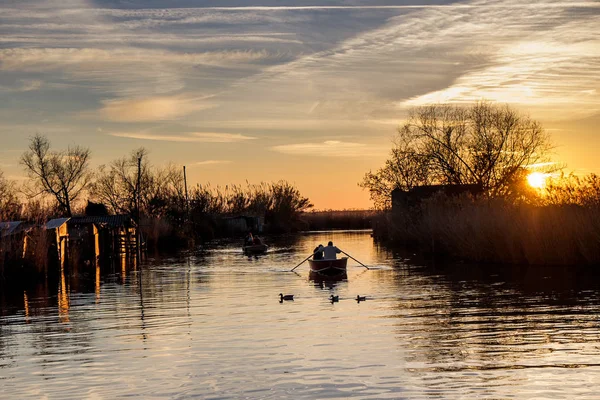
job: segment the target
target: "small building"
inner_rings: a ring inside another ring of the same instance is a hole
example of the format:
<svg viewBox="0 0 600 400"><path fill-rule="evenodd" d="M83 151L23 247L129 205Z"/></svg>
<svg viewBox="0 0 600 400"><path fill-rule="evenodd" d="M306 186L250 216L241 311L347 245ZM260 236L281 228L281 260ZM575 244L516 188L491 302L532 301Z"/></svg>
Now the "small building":
<svg viewBox="0 0 600 400"><path fill-rule="evenodd" d="M114 215L112 216L84 216L68 218L59 218L50 220L43 226L49 237L49 257L63 265L67 262L71 264L95 263L101 259L107 259L114 255L121 254L135 254L137 242L137 226L131 217L127 215Z"/></svg>
<svg viewBox="0 0 600 400"><path fill-rule="evenodd" d="M70 248L74 248L73 244L74 240L79 248L79 258L92 261L91 255L96 260L100 258L107 258L113 255L122 254L136 254L137 244L137 225L131 216L127 215L114 215L110 216L90 216L72 217L66 222Z"/></svg>
<svg viewBox="0 0 600 400"><path fill-rule="evenodd" d="M4 267L10 264L22 264L24 259L27 248L27 233L33 226L33 224L22 221L7 221L5 222L0 222L0 272L4 273Z"/></svg>
<svg viewBox="0 0 600 400"><path fill-rule="evenodd" d="M32 224L27 223L23 221L8 221L6 222L0 222L0 237L14 237L24 232L32 226Z"/></svg>
<svg viewBox="0 0 600 400"><path fill-rule="evenodd" d="M70 218L59 218L50 220L45 224L44 228L52 239L49 244L49 248L48 252L54 260L60 262L67 259L68 241L68 234L67 223Z"/></svg>

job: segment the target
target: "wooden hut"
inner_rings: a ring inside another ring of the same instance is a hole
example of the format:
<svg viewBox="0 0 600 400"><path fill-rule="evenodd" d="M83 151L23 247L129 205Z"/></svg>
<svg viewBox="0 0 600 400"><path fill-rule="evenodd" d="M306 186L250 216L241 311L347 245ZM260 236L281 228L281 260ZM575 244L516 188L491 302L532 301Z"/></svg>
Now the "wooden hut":
<svg viewBox="0 0 600 400"><path fill-rule="evenodd" d="M33 225L23 221L8 221L6 222L0 222L0 273L4 274L6 267L10 265L22 265L27 247L26 235Z"/></svg>
<svg viewBox="0 0 600 400"><path fill-rule="evenodd" d="M137 225L133 219L128 215L114 215L112 216L91 216L73 217L67 221L67 229L70 242L74 238L80 239L86 254L90 253L92 249L96 258L107 258L116 254L135 254L137 243Z"/></svg>
<svg viewBox="0 0 600 400"><path fill-rule="evenodd" d="M50 254L49 258L51 258L55 263L56 261L60 264L64 263L67 258L68 244L68 240L69 236L68 232L67 223L70 218L58 218L49 220L45 225L44 228L52 239L49 243L48 253Z"/></svg>

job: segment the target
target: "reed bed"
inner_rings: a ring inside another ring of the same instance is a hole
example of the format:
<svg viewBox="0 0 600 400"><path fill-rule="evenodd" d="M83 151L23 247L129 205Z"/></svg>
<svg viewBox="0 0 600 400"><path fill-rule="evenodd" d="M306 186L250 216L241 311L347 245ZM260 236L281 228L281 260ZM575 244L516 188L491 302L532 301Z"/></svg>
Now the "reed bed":
<svg viewBox="0 0 600 400"><path fill-rule="evenodd" d="M381 211L371 210L328 210L324 211L314 211L301 214L300 219L304 221L307 225L306 229L311 230L336 230L359 229L371 229L373 226L372 222L381 214Z"/></svg>
<svg viewBox="0 0 600 400"><path fill-rule="evenodd" d="M388 213L379 223L376 235L386 237L399 244L419 247L423 251L468 261L492 263L554 265L600 265L600 208L569 204L565 205L549 205L513 204L500 199L478 199L463 198L432 198L402 212Z"/></svg>

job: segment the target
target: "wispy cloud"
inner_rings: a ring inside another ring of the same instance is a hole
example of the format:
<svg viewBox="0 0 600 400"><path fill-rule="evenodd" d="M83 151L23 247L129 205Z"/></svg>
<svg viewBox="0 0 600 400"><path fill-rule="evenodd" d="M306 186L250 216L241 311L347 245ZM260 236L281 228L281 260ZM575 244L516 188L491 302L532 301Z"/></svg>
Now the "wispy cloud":
<svg viewBox="0 0 600 400"><path fill-rule="evenodd" d="M230 160L206 160L202 161L194 162L187 165L194 167L195 166L207 166L223 164L230 164L233 162Z"/></svg>
<svg viewBox="0 0 600 400"><path fill-rule="evenodd" d="M13 92L26 92L38 90L43 87L44 84L43 81L35 79L20 79L16 81L11 85L0 85L0 91Z"/></svg>
<svg viewBox="0 0 600 400"><path fill-rule="evenodd" d="M135 139L155 141L180 142L199 142L222 143L230 143L251 140L256 138L239 134L207 132L195 132L186 134L172 135L159 135L148 133L138 132L110 132L109 136Z"/></svg>
<svg viewBox="0 0 600 400"><path fill-rule="evenodd" d="M265 50L231 50L185 53L154 49L147 49L125 48L121 47L108 50L96 48L22 48L0 49L0 69L6 71L19 71L38 72L73 66L77 66L82 70L94 71L93 67L97 68L115 66L119 64L133 64L168 63L180 66L196 66L201 65L234 67L250 63L259 62L264 60L281 58L282 54L277 53L273 54Z"/></svg>
<svg viewBox="0 0 600 400"><path fill-rule="evenodd" d="M262 63L268 64L288 60L290 55L264 50L232 50L208 51L191 53L154 49L124 48L105 49L93 48L22 48L0 49L0 71L26 73L38 73L59 82L64 81L95 91L129 97L162 93L166 94L187 89L187 91L197 90L197 85L187 86L187 82L205 68L207 77L217 78L219 74L215 69L225 68L231 74L233 70L247 71L242 74L248 74L261 68Z"/></svg>
<svg viewBox="0 0 600 400"><path fill-rule="evenodd" d="M330 140L320 143L303 143L280 145L271 147L272 150L280 153L301 156L336 157L357 157L380 156L386 153L388 150L380 146L374 146L361 143L345 142L334 140Z"/></svg>
<svg viewBox="0 0 600 400"><path fill-rule="evenodd" d="M140 122L170 120L176 119L185 115L207 109L214 106L207 103L203 103L201 99L186 98L179 96L155 96L157 97L107 100L103 102L103 106L100 110L100 114L104 117L112 121L125 122Z"/></svg>
<svg viewBox="0 0 600 400"><path fill-rule="evenodd" d="M480 0L446 7L423 8L389 18L385 24L341 42L333 48L310 54L288 63L267 68L262 74L250 77L239 83L253 89L279 86L291 88L291 82L303 82L304 88L294 88L295 96L324 100L346 99L348 103L368 103L352 114L357 118L389 119L402 114L407 107L434 102L472 102L483 98L533 107L553 106L552 114L562 107L572 113L595 113L598 98L597 94L600 40L595 27L600 25L599 2L534 1L528 4L515 0L496 1ZM399 107L368 107L384 100ZM528 12L517 12L526 9L535 10L537 17L533 20ZM329 114L335 118L340 115L334 112Z"/></svg>

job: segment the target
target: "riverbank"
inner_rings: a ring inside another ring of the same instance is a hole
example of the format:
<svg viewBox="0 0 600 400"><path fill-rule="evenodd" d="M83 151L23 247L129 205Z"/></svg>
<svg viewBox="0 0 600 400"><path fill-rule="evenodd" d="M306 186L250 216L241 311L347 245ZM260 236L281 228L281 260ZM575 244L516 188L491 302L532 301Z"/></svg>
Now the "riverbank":
<svg viewBox="0 0 600 400"><path fill-rule="evenodd" d="M544 265L600 265L600 208L574 205L556 205L540 206L512 203L499 199L474 199L462 197L429 199L417 205L387 213L379 218L374 225L374 237L393 246L411 248L437 257L482 263Z"/></svg>
<svg viewBox="0 0 600 400"><path fill-rule="evenodd" d="M235 215L202 213L192 214L189 220L177 223L169 219L147 218L143 219L140 228L143 236L148 243L149 248L162 250L192 247L197 244L219 238L229 238L244 237L249 230L258 235L265 234L285 234L306 231L321 231L363 229L372 229L374 220L383 214L379 211L369 210L328 210L298 213L294 218L288 218L284 220L268 219L262 216L248 215Z"/></svg>

